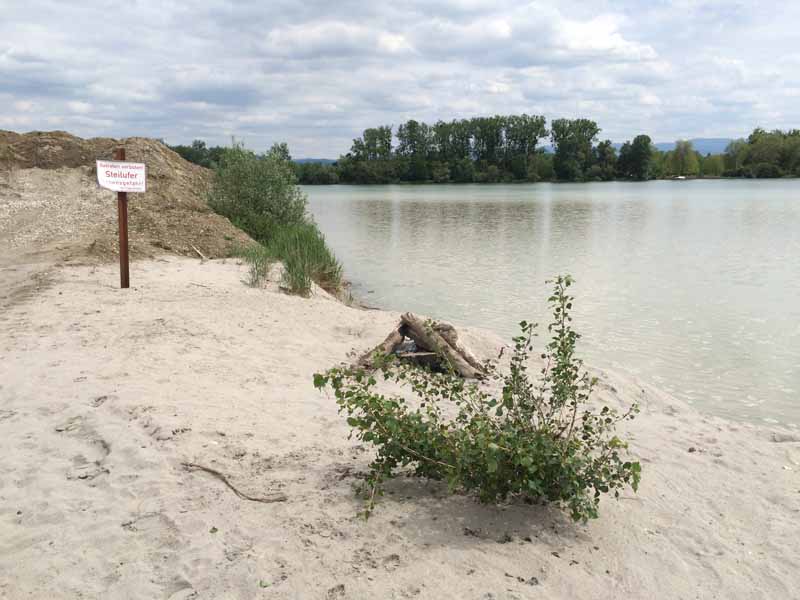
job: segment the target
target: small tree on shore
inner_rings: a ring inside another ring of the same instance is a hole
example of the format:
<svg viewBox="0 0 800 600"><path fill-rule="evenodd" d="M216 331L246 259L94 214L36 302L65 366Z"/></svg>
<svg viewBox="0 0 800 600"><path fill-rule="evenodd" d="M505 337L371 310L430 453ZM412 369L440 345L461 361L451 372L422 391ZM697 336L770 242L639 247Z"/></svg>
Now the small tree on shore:
<svg viewBox="0 0 800 600"><path fill-rule="evenodd" d="M274 150L261 157L239 145L234 145L223 152L215 172L209 203L216 211L228 218L258 241L263 242L269 239L276 228L306 222L306 196L295 183L295 174L289 161L284 159L279 151Z"/></svg>
<svg viewBox="0 0 800 600"><path fill-rule="evenodd" d="M579 335L571 327L573 298L567 292L573 280L567 276L556 278L550 302L554 319L548 328L551 338L541 356L544 362L537 382L528 374L535 324L521 323L521 334L515 338L509 373L501 374L494 363L487 363L488 376L502 385L499 393L491 394L478 384L468 383L453 373L435 373L386 358L381 365L379 378L410 386L416 400L414 405L401 396L387 396L375 390L378 378L359 367L340 367L314 376L318 389L330 386L357 439L374 445L378 452L365 481L368 515L385 481L397 475L400 468L410 468L413 475L448 482L450 491L474 491L482 502L498 502L512 495L565 506L574 520L582 521L597 517L600 495L612 492L617 498L624 487L638 488L641 465L624 457L628 444L614 433L617 423L633 418L639 409L635 404L622 414L607 405L596 411L588 402L596 381L584 371L574 352ZM445 417L448 407L454 409L455 417Z"/></svg>

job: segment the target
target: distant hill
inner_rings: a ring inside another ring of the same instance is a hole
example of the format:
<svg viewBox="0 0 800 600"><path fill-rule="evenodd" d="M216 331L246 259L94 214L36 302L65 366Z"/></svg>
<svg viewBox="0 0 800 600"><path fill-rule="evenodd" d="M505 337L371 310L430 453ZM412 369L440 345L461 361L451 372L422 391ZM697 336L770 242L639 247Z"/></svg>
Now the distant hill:
<svg viewBox="0 0 800 600"><path fill-rule="evenodd" d="M335 159L315 158L299 158L292 161L299 164L314 163L328 165L335 163L336 161Z"/></svg>
<svg viewBox="0 0 800 600"><path fill-rule="evenodd" d="M724 152L728 144L733 140L729 138L694 138L689 140L696 151L703 155L709 154L719 154ZM660 151L665 152L673 150L675 146L675 142L655 142L653 145ZM618 151L622 143L614 143L613 145Z"/></svg>
<svg viewBox="0 0 800 600"><path fill-rule="evenodd" d="M719 154L724 152L727 146L734 139L728 138L694 138L689 140L696 151L703 155L709 154ZM655 142L653 145L660 151L664 152L673 150L675 146L675 142ZM552 153L555 151L550 143L541 147L548 153ZM612 144L618 151L623 144L620 141Z"/></svg>
<svg viewBox="0 0 800 600"><path fill-rule="evenodd" d="M696 151L703 155L709 154L719 154L724 152L729 143L734 140L727 138L695 138L689 140ZM668 151L673 150L675 146L675 142L663 142L654 144L660 151Z"/></svg>

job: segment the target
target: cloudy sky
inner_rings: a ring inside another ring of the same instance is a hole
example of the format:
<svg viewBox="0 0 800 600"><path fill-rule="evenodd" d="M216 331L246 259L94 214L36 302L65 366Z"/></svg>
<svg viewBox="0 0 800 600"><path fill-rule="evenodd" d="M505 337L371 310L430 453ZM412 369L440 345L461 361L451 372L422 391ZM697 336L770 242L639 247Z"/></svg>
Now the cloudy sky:
<svg viewBox="0 0 800 600"><path fill-rule="evenodd" d="M233 134L258 151L277 141L288 141L294 156L335 157L347 151L353 137L369 126L400 123L410 118L429 121L495 114L543 114L549 118L585 116L598 121L604 137L621 142L643 131L659 142L684 137L739 137L756 127L800 127L800 2L741 0L642 0L544 1L420 0L375 2L343 0L216 0L38 1L0 0L0 128L18 131L64 129L82 136L146 135L177 143L202 138L213 144L228 142Z"/></svg>

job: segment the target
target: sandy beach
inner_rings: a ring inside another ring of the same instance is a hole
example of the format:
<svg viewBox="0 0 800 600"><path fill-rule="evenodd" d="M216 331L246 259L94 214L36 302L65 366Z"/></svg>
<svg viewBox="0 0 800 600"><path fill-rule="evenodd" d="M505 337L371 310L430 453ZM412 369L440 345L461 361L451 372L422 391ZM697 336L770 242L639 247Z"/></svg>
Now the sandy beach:
<svg viewBox="0 0 800 600"><path fill-rule="evenodd" d="M352 308L323 296L307 299L245 286L246 268L233 260L202 261L178 257L164 257L133 263L131 290L119 290L117 265L53 266L40 276L40 284L13 295L0 317L0 496L0 596L4 598L472 598L477 599L552 598L800 598L800 436L777 428L764 428L705 416L662 393L618 374L601 373L600 400L617 405L640 401L643 413L630 426L633 453L643 462L643 480L639 493L602 501L600 520L577 526L556 509L524 505L482 506L471 497L447 495L442 485L401 478L394 482L368 522L357 516L362 504L352 489L372 453L352 440L332 398L313 389L312 375L380 342L398 315ZM502 341L489 332L466 330L465 341L482 358L496 353ZM198 463L223 474L235 488L252 497L284 495L286 500L263 504L237 496L218 476L183 466ZM20 264L0 268L0 287L20 286Z"/></svg>

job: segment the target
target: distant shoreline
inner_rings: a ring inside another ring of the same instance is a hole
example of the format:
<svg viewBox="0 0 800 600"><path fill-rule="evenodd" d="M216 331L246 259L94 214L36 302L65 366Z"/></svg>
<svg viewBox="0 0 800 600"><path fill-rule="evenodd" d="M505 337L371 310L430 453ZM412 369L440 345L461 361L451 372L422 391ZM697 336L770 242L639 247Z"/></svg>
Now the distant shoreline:
<svg viewBox="0 0 800 600"><path fill-rule="evenodd" d="M545 184L558 185L575 185L621 183L645 183L659 181L675 182L696 181L775 181L800 180L799 176L788 176L773 178L731 177L686 177L681 179L675 177L665 178L657 178L641 180L627 179L619 179L588 181L522 181L478 182L463 182L405 181L370 183L344 182L328 183L298 183L302 186L319 187L354 186L358 187L367 186L407 186L412 187L453 185L458 186L468 186L472 185L481 186L512 185L541 185Z"/></svg>

